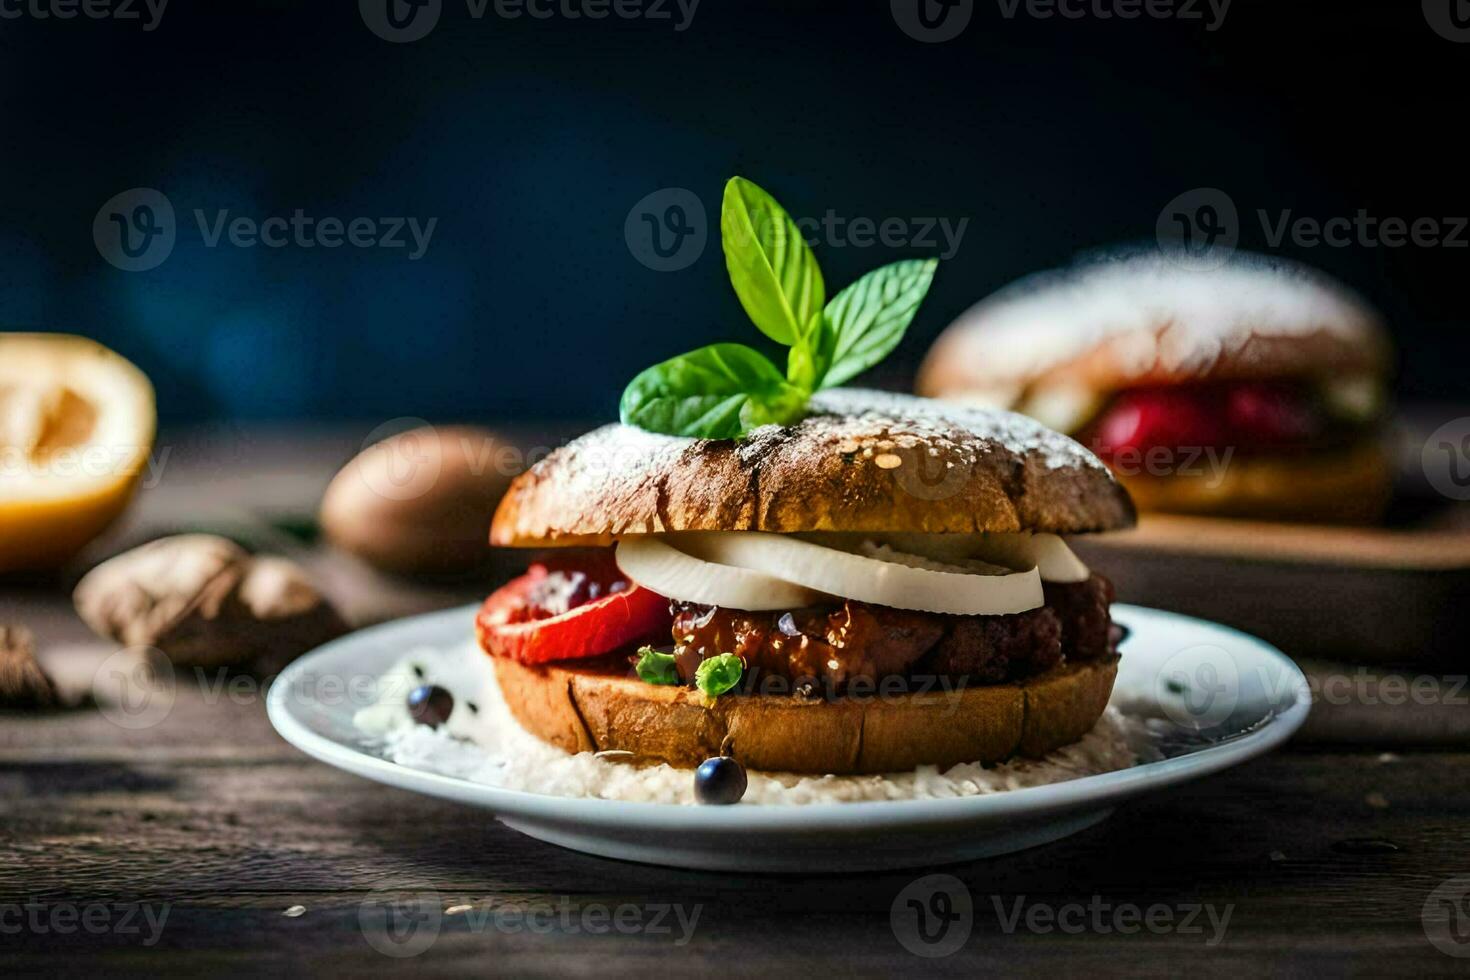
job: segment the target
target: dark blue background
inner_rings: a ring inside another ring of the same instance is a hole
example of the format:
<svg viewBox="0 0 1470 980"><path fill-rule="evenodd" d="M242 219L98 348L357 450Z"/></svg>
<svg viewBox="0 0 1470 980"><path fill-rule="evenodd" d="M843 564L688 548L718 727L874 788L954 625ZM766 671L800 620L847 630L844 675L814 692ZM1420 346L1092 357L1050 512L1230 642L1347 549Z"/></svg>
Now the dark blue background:
<svg viewBox="0 0 1470 980"><path fill-rule="evenodd" d="M757 179L797 214L969 217L969 227L901 350L870 380L902 387L934 334L967 305L1008 280L1104 243L1150 238L1163 203L1198 185L1228 190L1245 216L1244 245L1264 250L1254 209L1310 215L1446 216L1470 214L1463 144L1469 48L1435 36L1416 3L1236 2L1218 32L1194 22L1007 19L983 0L966 34L947 44L921 45L898 30L886 2L780 3L704 0L687 32L661 21L472 20L455 0L426 40L390 45L368 32L353 2L224 4L173 0L156 32L113 21L0 20L0 326L74 331L100 339L137 361L156 380L164 419L611 417L623 383L650 362L714 339L756 339L727 285L716 238L691 268L662 274L637 263L624 241L623 222L634 202L659 187L690 187L716 216L722 181L735 172ZM1389 313L1404 349L1401 387L1409 397L1460 396L1469 349L1463 288L1470 249L1282 248L1350 281ZM413 263L399 250L204 247L189 215L194 208L245 214L439 218L428 254ZM179 245L159 269L129 274L104 263L91 239L92 216L110 196L137 185L163 190L180 214ZM908 250L820 247L828 282L837 285Z"/></svg>

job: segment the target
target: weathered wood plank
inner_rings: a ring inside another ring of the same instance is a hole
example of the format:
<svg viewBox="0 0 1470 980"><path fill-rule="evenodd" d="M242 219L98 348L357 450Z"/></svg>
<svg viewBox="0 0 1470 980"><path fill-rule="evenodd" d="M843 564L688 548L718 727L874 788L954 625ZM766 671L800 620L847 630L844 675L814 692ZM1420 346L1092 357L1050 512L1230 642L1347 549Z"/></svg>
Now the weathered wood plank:
<svg viewBox="0 0 1470 980"><path fill-rule="evenodd" d="M1080 935L1006 933L1004 919L1017 905L1055 908L1092 902L1231 907L1231 920L1219 945L1205 947L1209 933L1128 936L1129 970L1147 973L1230 964L1237 969L1414 968L1434 975L1458 965L1426 942L1419 917L1426 897L1444 879L1464 870L1469 790L1459 778L1470 757L1427 752L1380 763L1375 754L1287 753L1126 808L1110 821L1067 842L1025 853L946 869L966 883L975 901L975 931L963 951L934 963L911 958L888 928L888 908L914 873L847 875L821 879L704 874L623 864L562 851L515 834L472 810L375 786L300 758L3 763L0 773L0 901L91 902L119 897L170 906L173 920L147 961L135 961L126 937L24 934L5 947L17 966L42 953L97 954L108 967L175 962L189 969L291 963L384 972L399 964L369 947L358 917L373 889L432 889L441 905L587 908L676 903L701 907L701 924L688 946L674 947L669 936L593 936L558 925L545 934L448 919L420 966L540 973L634 973L681 964L736 972L837 969L876 974L935 964L945 973L981 969L1102 969L1121 937L1089 930ZM1384 853L1344 852L1343 839L1390 838L1400 850ZM280 913L297 903L308 910L295 920Z"/></svg>

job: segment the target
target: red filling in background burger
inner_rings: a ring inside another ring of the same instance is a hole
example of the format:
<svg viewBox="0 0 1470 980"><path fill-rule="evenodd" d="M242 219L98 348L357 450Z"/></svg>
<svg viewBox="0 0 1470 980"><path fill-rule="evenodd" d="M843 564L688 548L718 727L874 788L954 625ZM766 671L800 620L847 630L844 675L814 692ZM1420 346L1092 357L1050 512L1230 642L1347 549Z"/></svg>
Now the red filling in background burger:
<svg viewBox="0 0 1470 980"><path fill-rule="evenodd" d="M1155 252L1033 276L1001 291L964 314L937 339L919 375L919 392L965 404L1016 409L1080 440L1110 464L1143 510L1313 522L1370 522L1381 516L1389 494L1392 474L1382 438L1390 347L1378 315L1344 286L1298 265L1238 255L1215 269L1189 269Z"/></svg>

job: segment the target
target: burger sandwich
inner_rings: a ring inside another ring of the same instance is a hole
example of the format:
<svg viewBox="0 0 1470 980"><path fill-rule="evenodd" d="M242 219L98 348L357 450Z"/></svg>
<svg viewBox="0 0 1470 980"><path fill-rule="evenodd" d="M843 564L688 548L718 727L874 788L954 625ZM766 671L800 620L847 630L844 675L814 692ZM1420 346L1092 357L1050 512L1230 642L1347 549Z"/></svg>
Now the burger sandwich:
<svg viewBox="0 0 1470 980"><path fill-rule="evenodd" d="M564 548L488 598L476 623L507 704L522 728L570 752L626 751L632 759L692 767L724 753L758 770L804 773L874 773L1042 755L1085 736L1108 704L1117 662L1111 585L1074 557L1060 536L1125 527L1133 520L1131 503L1105 467L1074 442L1010 413L948 408L921 399L841 389L817 395L801 422L759 429L744 440L679 438L617 425L599 429L553 453L515 481L493 520L492 543L510 547Z"/></svg>
<svg viewBox="0 0 1470 980"><path fill-rule="evenodd" d="M1368 523L1382 515L1391 487L1391 470L1383 439L1390 346L1378 315L1359 297L1324 275L1284 262L1237 255L1216 269L1190 269L1152 253L1086 263L1022 280L973 307L940 335L922 367L917 386L921 393L970 405L1018 410L1080 440L1111 465L1142 510L1261 519L1335 523Z"/></svg>
<svg viewBox="0 0 1470 980"><path fill-rule="evenodd" d="M492 544L542 550L528 572L490 595L476 619L477 633L510 711L524 729L569 752L617 753L629 761L692 768L723 760L763 771L811 774L879 773L1044 755L1089 733L1110 700L1120 632L1110 620L1111 585L1076 559L1063 536L1127 527L1135 517L1130 499L1105 466L1081 445L1019 414L953 406L921 398L834 387L883 357L899 340L935 271L932 261L899 262L870 274L828 300L816 263L785 212L758 187L737 178L726 189L721 231L733 285L747 312L768 337L789 347L786 373L749 346L719 343L653 366L634 379L622 397L622 423L599 428L551 453L515 480L493 518Z"/></svg>

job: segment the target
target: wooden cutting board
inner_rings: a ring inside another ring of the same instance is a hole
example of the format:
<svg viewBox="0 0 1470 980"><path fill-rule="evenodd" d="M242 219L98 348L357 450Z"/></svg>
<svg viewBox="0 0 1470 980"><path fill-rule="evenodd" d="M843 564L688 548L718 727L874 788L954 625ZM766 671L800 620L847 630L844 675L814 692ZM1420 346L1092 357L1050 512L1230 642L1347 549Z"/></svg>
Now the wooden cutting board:
<svg viewBox="0 0 1470 980"><path fill-rule="evenodd" d="M1073 539L1075 550L1117 585L1119 599L1216 620L1260 636L1293 656L1383 664L1409 664L1463 670L1470 660L1470 505L1454 504L1426 507L1408 506L1392 527L1329 527L1145 514L1135 530Z"/></svg>

